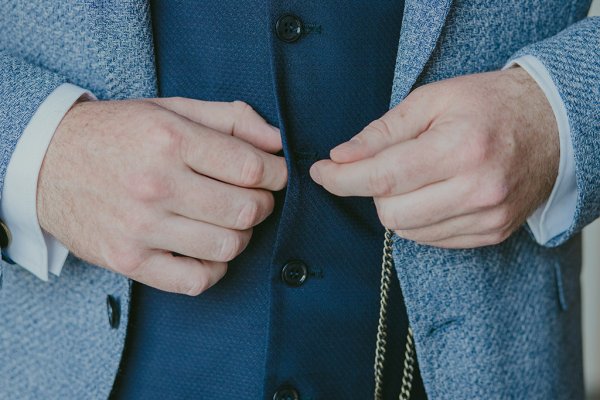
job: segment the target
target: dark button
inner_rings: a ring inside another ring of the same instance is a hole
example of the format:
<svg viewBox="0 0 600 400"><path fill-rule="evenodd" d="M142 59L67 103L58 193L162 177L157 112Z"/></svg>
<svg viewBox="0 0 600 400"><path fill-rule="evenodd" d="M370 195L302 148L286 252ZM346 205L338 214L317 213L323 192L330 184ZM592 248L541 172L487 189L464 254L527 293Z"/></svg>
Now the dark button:
<svg viewBox="0 0 600 400"><path fill-rule="evenodd" d="M308 268L302 261L294 260L287 263L283 268L281 274L281 278L287 285L295 287L301 286L305 281L307 277L308 273Z"/></svg>
<svg viewBox="0 0 600 400"><path fill-rule="evenodd" d="M108 320L110 325L112 329L118 329L120 322L120 301L115 297L111 295L107 295L106 301L107 309Z"/></svg>
<svg viewBox="0 0 600 400"><path fill-rule="evenodd" d="M296 41L300 38L304 31L303 22L296 16L291 14L287 14L282 16L277 20L276 25L276 33L278 38L283 41L287 43L291 43Z"/></svg>
<svg viewBox="0 0 600 400"><path fill-rule="evenodd" d="M299 395L297 390L292 387L288 386L280 388L275 394L274 393L273 400L299 400Z"/></svg>
<svg viewBox="0 0 600 400"><path fill-rule="evenodd" d="M5 249L3 248L7 248L10 244L11 240L11 235L10 231L3 221L0 220L0 248Z"/></svg>

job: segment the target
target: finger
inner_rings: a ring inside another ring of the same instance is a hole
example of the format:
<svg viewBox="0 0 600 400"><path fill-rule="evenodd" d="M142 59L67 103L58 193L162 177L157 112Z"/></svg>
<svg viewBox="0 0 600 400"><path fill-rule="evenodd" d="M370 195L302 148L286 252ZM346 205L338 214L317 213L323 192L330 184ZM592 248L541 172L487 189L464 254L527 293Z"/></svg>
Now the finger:
<svg viewBox="0 0 600 400"><path fill-rule="evenodd" d="M224 183L189 171L175 186L179 188L177 193L171 197L169 202L166 206L168 210L185 217L230 229L245 230L257 225L270 215L273 209L274 203L273 195L269 191L258 189L248 189Z"/></svg>
<svg viewBox="0 0 600 400"><path fill-rule="evenodd" d="M406 100L390 110L380 118L372 122L348 142L343 143L331 150L330 156L333 161L339 163L347 163L371 157L393 144L415 138L427 129L433 119L431 107L422 105L421 95L411 94Z"/></svg>
<svg viewBox="0 0 600 400"><path fill-rule="evenodd" d="M443 248L454 249L465 249L496 245L499 244L505 240L510 236L510 232L500 232L484 235L470 235L458 236L439 241L420 243L426 245Z"/></svg>
<svg viewBox="0 0 600 400"><path fill-rule="evenodd" d="M248 188L261 188L274 191L282 189L287 183L287 169L284 158L264 152L237 138L224 135L213 130L190 123L183 123L183 129L187 130L186 142L182 152L183 161L195 171L221 181Z"/></svg>
<svg viewBox="0 0 600 400"><path fill-rule="evenodd" d="M502 209L493 209L459 216L447 219L438 223L420 228L401 230L395 230L400 237L420 243L426 243L443 241L460 236L487 235L506 231L511 226L511 222L506 212Z"/></svg>
<svg viewBox="0 0 600 400"><path fill-rule="evenodd" d="M252 234L251 230L240 231L223 228L218 226L185 218L177 215L173 215L165 219L161 226L161 230L147 237L147 242L150 247L160 250L169 251L193 258L222 262L227 262L232 260L244 250L248 244Z"/></svg>
<svg viewBox="0 0 600 400"><path fill-rule="evenodd" d="M227 263L199 260L187 257L177 257L167 252L159 252L157 251L146 260L136 271L130 278L147 285L164 291L195 296L200 294L218 282L225 274L227 270Z"/></svg>
<svg viewBox="0 0 600 400"><path fill-rule="evenodd" d="M275 153L282 149L282 143L279 129L269 124L249 105L243 101L225 102L212 102L178 97L173 98L163 98L150 100L157 104L202 125L209 127L215 130L241 139L266 152Z"/></svg>
<svg viewBox="0 0 600 400"><path fill-rule="evenodd" d="M404 230L421 228L436 224L451 218L465 215L481 210L474 207L468 199L473 190L473 183L468 179L461 176L448 180L429 185L412 192L403 195L381 198L374 198L375 203L380 220L385 227L395 230Z"/></svg>
<svg viewBox="0 0 600 400"><path fill-rule="evenodd" d="M450 148L448 141L437 140L438 135L428 134L415 139L394 145L382 151L373 157L345 164L340 164L327 160L320 160L312 166L310 172L312 178L330 192L339 196L365 196L372 197L391 196L410 192L429 184L451 177L457 170L456 162L453 157L449 156Z"/></svg>

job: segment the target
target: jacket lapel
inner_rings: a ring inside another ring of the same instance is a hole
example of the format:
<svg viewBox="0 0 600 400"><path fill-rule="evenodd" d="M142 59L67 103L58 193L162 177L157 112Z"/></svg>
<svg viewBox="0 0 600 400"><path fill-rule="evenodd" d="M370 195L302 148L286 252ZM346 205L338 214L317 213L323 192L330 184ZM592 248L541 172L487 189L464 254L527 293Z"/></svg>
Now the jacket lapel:
<svg viewBox="0 0 600 400"><path fill-rule="evenodd" d="M156 97L157 93L156 71L154 57L153 41L151 25L150 4L148 0L111 0L95 3L93 9L95 22L93 39L98 52L101 56L99 68L104 70L106 98L116 99L145 97Z"/></svg>
<svg viewBox="0 0 600 400"><path fill-rule="evenodd" d="M405 98L412 88L430 57L436 45L450 8L452 0L406 0L402 28L399 43L391 101L391 108Z"/></svg>

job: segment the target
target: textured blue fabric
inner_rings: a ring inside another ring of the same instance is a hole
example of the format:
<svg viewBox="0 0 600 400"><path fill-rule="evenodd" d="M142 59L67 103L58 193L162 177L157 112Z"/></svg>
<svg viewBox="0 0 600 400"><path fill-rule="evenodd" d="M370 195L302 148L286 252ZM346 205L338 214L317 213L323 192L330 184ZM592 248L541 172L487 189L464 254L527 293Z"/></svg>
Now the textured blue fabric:
<svg viewBox="0 0 600 400"><path fill-rule="evenodd" d="M7 164L19 138L38 105L51 91L62 83L69 82L90 89L100 100L156 96L156 84L148 4L136 0L102 1L20 1L0 2L0 182L3 186ZM126 278L88 264L70 255L59 279L51 275L49 282L44 283L19 266L0 261L0 399L107 399L113 385L122 353L128 318L130 283ZM117 329L111 328L107 315L107 295L113 296L120 304L120 323Z"/></svg>
<svg viewBox="0 0 600 400"><path fill-rule="evenodd" d="M579 288L580 228L598 216L598 111L600 78L598 60L599 20L595 18L576 23L585 16L590 0L511 0L497 3L489 0L406 0L391 101L394 106L416 85L464 74L499 69L515 54L534 54L546 65L566 105L573 135L579 191L576 220L571 230L549 248L538 247L522 229L501 245L471 250L444 250L421 246L396 238L395 260L409 318L414 329L421 374L430 399L497 398L569 399L582 397ZM0 3L0 84L1 176L23 128L44 96L64 80L81 85L104 99L155 96L156 84L151 27L147 3L139 0L15 0ZM129 284L126 279L70 257L61 277L44 283L17 266L0 263L0 397L23 399L106 398L111 389L123 347L129 300ZM122 313L119 329L111 329L106 316L106 294L120 298ZM358 66L363 60L344 61ZM288 302L281 302L281 309L285 312ZM377 268L378 261L364 268ZM341 256L353 258L353 251Z"/></svg>
<svg viewBox="0 0 600 400"><path fill-rule="evenodd" d="M599 109L600 67L598 52L600 22L597 18L585 20L560 33L572 23L585 17L590 2L536 1L489 2L485 0L449 2L438 0L426 7L407 2L400 43L392 105L401 101L413 84L417 86L458 75L500 69L509 59L529 53L539 58L549 70L567 107L575 150L579 197L574 227L552 244L560 246L553 249L539 246L525 230L521 229L500 245L468 250L447 250L423 246L396 237L394 258L416 344L422 377L429 397L447 399L498 398L575 399L583 397L580 327L580 238L577 232L599 214L598 193L600 182L598 178ZM428 17L436 27L443 26L439 34L424 35L416 22ZM420 49L431 52L430 57L411 58Z"/></svg>
<svg viewBox="0 0 600 400"><path fill-rule="evenodd" d="M166 2L152 1L153 23L160 95L219 101L245 100L283 132L290 183L286 192L277 194L275 213L255 230L250 246L231 264L226 278L201 297L193 298L166 293L136 283L133 288L131 319L122 368L113 393L115 399L152 398L270 399L280 385L293 385L305 399L328 399L369 398L373 391L373 362L378 311L380 241L383 232L370 199L341 199L327 193L310 179L308 168L338 143L346 140L388 109L403 7L401 1L380 0L349 9L344 1L310 4L300 1L269 9L268 2L227 0ZM396 344L388 356L386 398L398 399L402 359L407 324L397 282L394 287L390 340ZM302 18L311 32L295 44L285 44L273 36L276 17L290 10ZM308 264L312 276L300 288L289 288L280 280L282 266L291 259L301 259ZM414 399L425 397L417 376ZM369 60L356 66L351 60Z"/></svg>

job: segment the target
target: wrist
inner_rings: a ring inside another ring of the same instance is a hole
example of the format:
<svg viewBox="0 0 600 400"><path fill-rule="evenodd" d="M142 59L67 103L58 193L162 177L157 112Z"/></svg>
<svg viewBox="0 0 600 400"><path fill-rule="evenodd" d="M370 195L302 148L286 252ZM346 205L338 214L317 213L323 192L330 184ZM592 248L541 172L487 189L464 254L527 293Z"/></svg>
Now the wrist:
<svg viewBox="0 0 600 400"><path fill-rule="evenodd" d="M69 177L64 175L64 171L69 169L69 150L63 150L71 140L67 139L73 134L80 133L82 124L81 121L84 117L81 112L81 108L88 102L89 98L86 96L82 96L73 103L59 123L45 153L43 161L40 168L36 196L36 206L39 224L42 229L55 237L60 237L57 225L61 221L62 217L58 210L53 210L53 205L58 204L60 208L68 207L60 197L60 186L67 183Z"/></svg>
<svg viewBox="0 0 600 400"><path fill-rule="evenodd" d="M529 146L528 154L531 161L528 165L533 169L542 173L540 189L529 208L530 214L549 198L555 181L558 175L560 156L560 145L557 121L550 103L544 92L528 71L516 64L502 72L507 74L518 89L508 98L515 101L515 113L513 118L519 120L518 128L526 139L524 142Z"/></svg>
<svg viewBox="0 0 600 400"><path fill-rule="evenodd" d="M540 59L532 55L524 55L509 62L504 69L517 66L522 70L526 71L542 92L550 105L558 128L558 136L560 145L558 174L553 181L554 185L550 194L546 199L529 217L527 221L535 238L538 243L545 245L569 229L573 222L578 194L576 185L575 168L575 160L569 119L565 104L549 71Z"/></svg>

